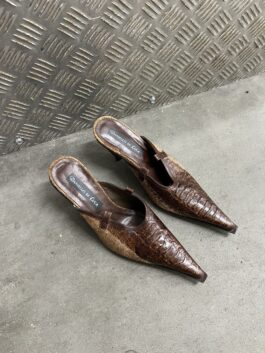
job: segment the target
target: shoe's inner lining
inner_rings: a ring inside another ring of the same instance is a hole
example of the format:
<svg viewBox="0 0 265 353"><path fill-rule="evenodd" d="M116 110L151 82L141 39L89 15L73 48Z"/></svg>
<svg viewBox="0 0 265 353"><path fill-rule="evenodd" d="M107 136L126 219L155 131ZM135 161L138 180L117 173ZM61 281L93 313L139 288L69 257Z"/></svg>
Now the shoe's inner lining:
<svg viewBox="0 0 265 353"><path fill-rule="evenodd" d="M156 153L151 146L147 145L143 139L135 134L121 123L115 120L106 117L98 122L96 126L96 133L103 142L105 146L115 153L114 148L118 150L120 154L128 160L132 160L138 168L146 168L154 179L166 186L170 185L172 181L165 168L162 162L157 160L154 156Z"/></svg>
<svg viewBox="0 0 265 353"><path fill-rule="evenodd" d="M99 217L103 217L106 211L112 214L112 218L119 223L129 226L134 226L139 224L144 218L144 212L143 207L139 205L140 202L134 197L126 194L118 189L109 187L107 183L99 184L78 161L70 157L63 157L54 164L50 171L50 177L52 180L54 186L60 191L75 205L79 208Z"/></svg>
<svg viewBox="0 0 265 353"><path fill-rule="evenodd" d="M108 195L111 200L120 207L126 209L130 210L131 214L127 214L129 215L123 219L122 223L128 225L128 224L136 226L137 225L144 221L145 217L145 208L143 203L137 198L133 196L128 195L127 196L125 191L115 187L114 185L104 182L100 182L100 184L104 189L104 190Z"/></svg>

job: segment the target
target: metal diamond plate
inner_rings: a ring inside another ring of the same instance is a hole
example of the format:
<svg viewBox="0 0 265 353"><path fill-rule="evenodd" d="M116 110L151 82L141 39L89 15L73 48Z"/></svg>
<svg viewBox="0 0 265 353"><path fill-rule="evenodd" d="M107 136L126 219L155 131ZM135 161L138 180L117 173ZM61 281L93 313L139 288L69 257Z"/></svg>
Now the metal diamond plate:
<svg viewBox="0 0 265 353"><path fill-rule="evenodd" d="M95 119L102 114L109 114L119 117L198 93L264 71L265 67L265 1L258 0L111 0L0 0L0 154L8 153L90 127Z"/></svg>

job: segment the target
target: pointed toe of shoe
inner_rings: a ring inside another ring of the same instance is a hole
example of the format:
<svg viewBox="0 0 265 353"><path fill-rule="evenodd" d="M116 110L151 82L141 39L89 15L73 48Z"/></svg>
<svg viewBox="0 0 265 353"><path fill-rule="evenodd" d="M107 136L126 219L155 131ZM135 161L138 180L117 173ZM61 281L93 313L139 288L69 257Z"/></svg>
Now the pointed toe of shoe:
<svg viewBox="0 0 265 353"><path fill-rule="evenodd" d="M228 225L230 226L226 227L225 231L226 230L231 233L234 234L235 234L238 228L238 227L235 223L231 222L232 223Z"/></svg>
<svg viewBox="0 0 265 353"><path fill-rule="evenodd" d="M238 227L234 222L229 219L229 222L227 222L227 231L229 231L231 233L235 234L238 228Z"/></svg>
<svg viewBox="0 0 265 353"><path fill-rule="evenodd" d="M185 273L190 276L199 281L203 283L207 278L207 273L203 271L201 267L194 262L193 263L193 264L186 269Z"/></svg>
<svg viewBox="0 0 265 353"><path fill-rule="evenodd" d="M234 225L230 232L234 234L237 232L238 227L235 223Z"/></svg>
<svg viewBox="0 0 265 353"><path fill-rule="evenodd" d="M236 233L238 226L227 216L220 210L219 210L218 214L217 214L215 219L213 220L213 224L226 231L234 234Z"/></svg>
<svg viewBox="0 0 265 353"><path fill-rule="evenodd" d="M197 280L198 279L201 283L202 281L202 283L206 281L207 277L208 276L206 272L205 272L201 269L198 274Z"/></svg>

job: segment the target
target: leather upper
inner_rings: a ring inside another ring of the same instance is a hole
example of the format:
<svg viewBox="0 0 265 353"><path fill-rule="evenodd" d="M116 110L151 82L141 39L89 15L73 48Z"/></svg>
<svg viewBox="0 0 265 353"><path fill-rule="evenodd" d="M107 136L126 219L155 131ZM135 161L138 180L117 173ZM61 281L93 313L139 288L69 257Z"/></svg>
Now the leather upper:
<svg viewBox="0 0 265 353"><path fill-rule="evenodd" d="M105 182L98 182L81 162L72 157L62 157L52 163L49 169L49 175L52 185L70 201L94 230L105 245L110 249L118 254L137 261L163 266L189 275L201 281L205 280L207 275L197 264L174 236L154 213L148 205L133 193L131 188L122 189L112 184Z"/></svg>
<svg viewBox="0 0 265 353"><path fill-rule="evenodd" d="M153 202L160 207L168 211L182 216L189 217L208 223L235 234L237 227L230 219L214 202L191 175L175 160L165 152L160 149L144 136L139 136L123 123L109 116L103 116L94 122L94 132L96 139L118 159L122 159L126 161Z"/></svg>

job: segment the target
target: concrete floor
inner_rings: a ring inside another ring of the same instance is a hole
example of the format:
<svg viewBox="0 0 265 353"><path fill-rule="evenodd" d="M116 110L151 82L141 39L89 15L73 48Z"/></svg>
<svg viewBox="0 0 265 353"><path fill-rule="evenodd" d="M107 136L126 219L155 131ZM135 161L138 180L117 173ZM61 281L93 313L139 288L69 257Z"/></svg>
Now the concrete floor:
<svg viewBox="0 0 265 353"><path fill-rule="evenodd" d="M105 249L71 205L49 185L46 168L53 159L63 154L72 155L82 160L99 179L111 181L120 185L129 185L142 195L140 187L124 163L114 163L112 156L94 141L91 130L40 145L0 158L1 185L0 226L0 353L123 353L127 352L148 353L264 353L265 349L265 197L264 189L265 173L265 76L259 76L196 96L174 104L125 119L131 127L150 138L175 157L190 171L218 204L240 226L236 235L227 235L210 227L178 218L157 210L158 214L208 274L207 282L196 284L185 277L161 269L149 267L120 258Z"/></svg>

